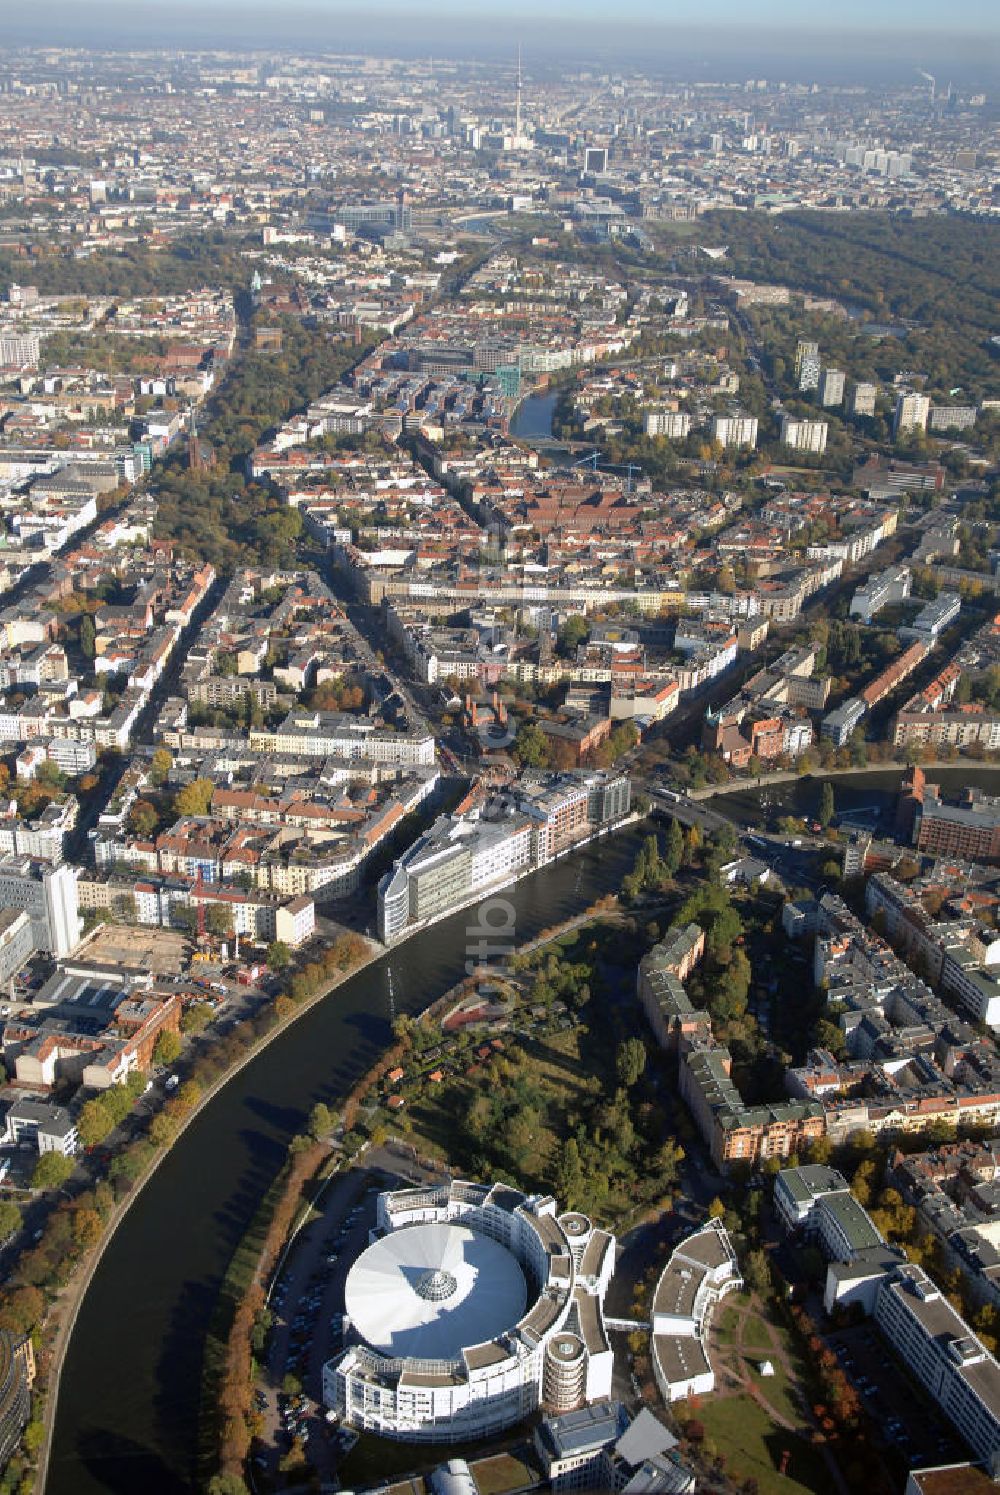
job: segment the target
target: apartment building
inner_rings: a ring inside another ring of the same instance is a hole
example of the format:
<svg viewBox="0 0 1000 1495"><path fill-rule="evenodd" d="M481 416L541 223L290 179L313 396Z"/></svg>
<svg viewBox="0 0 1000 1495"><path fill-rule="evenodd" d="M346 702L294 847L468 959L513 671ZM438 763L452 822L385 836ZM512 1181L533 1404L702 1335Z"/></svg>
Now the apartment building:
<svg viewBox="0 0 1000 1495"><path fill-rule="evenodd" d="M711 440L718 443L723 447L745 447L756 448L758 437L758 418L745 415L724 416L717 415L713 417L710 430Z"/></svg>
<svg viewBox="0 0 1000 1495"><path fill-rule="evenodd" d="M827 421L797 419L786 414L781 417L780 439L783 444L791 449L819 455L826 450L829 426Z"/></svg>
<svg viewBox="0 0 1000 1495"><path fill-rule="evenodd" d="M849 615L858 617L864 624L870 624L879 611L889 604L904 600L910 595L912 574L908 566L895 566L867 578L853 593Z"/></svg>
<svg viewBox="0 0 1000 1495"><path fill-rule="evenodd" d="M379 936L387 943L458 908L490 888L499 889L621 821L630 809L630 782L626 776L601 770L531 775L464 811L439 817L383 878L378 887Z"/></svg>
<svg viewBox="0 0 1000 1495"><path fill-rule="evenodd" d="M423 729L396 731L375 725L371 721L344 713L300 709L292 711L275 730L254 729L249 732L249 748L254 752L337 758L352 760L369 759L375 762L406 766L434 764L435 758L435 739L430 731Z"/></svg>

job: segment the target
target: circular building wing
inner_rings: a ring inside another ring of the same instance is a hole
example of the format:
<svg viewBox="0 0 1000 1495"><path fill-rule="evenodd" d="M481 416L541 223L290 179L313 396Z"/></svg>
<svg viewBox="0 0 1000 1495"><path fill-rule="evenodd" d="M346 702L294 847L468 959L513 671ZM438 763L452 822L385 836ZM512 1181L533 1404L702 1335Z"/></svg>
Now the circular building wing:
<svg viewBox="0 0 1000 1495"><path fill-rule="evenodd" d="M348 1275L345 1287L345 1308L359 1336L371 1346L392 1357L431 1360L458 1360L463 1349L484 1342L513 1327L524 1313L528 1288L515 1255L485 1235L455 1224L431 1223L404 1227L377 1241L360 1256Z"/></svg>

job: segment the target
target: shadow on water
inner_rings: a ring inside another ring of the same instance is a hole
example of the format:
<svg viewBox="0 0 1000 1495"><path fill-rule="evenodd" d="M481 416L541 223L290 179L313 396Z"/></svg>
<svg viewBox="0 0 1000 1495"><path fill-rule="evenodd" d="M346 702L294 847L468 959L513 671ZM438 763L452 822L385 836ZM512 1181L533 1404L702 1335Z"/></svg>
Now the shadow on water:
<svg viewBox="0 0 1000 1495"><path fill-rule="evenodd" d="M113 1495L185 1495L190 1495L194 1487L169 1467L159 1455L117 1431L105 1429L82 1430L77 1441L78 1468L82 1468L94 1483L94 1487Z"/></svg>
<svg viewBox="0 0 1000 1495"><path fill-rule="evenodd" d="M177 1141L107 1247L83 1303L65 1362L46 1495L141 1495L176 1495L191 1488L198 1448L198 1418L203 1345L221 1281L236 1246L279 1167L289 1142L317 1099L334 1104L375 1061L391 1038L385 967L391 960L396 1012L418 1012L465 974L466 946L478 915L471 908L419 934L374 967L358 973L288 1028L229 1082ZM545 868L502 895L514 909L519 944L618 887L632 866L645 828L625 830Z"/></svg>

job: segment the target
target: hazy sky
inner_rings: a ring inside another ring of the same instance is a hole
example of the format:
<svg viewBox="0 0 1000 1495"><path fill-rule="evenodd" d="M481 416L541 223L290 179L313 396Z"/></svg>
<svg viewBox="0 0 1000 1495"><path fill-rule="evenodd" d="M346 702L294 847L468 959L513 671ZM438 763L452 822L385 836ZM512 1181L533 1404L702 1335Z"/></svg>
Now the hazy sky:
<svg viewBox="0 0 1000 1495"><path fill-rule="evenodd" d="M77 0L77 11L120 11L123 21L134 23L145 15L159 27L167 26L172 12L179 19L184 11L204 18L214 13L230 18L268 12L278 25L285 10L309 11L330 18L364 12L369 16L457 18L465 25L478 23L490 33L513 22L514 17L550 21L563 18L596 22L706 25L714 22L744 26L790 26L797 30L836 25L877 29L904 28L955 29L1000 35L1000 7L995 0L955 0L944 7L939 0L839 0L834 9L806 7L798 0L676 0L547 0L540 6L524 0L510 0L499 9L477 0L364 0L291 0L274 0L270 5L258 0L124 0L98 0L96 6ZM66 0L38 0L29 8L35 18L67 11Z"/></svg>
<svg viewBox="0 0 1000 1495"><path fill-rule="evenodd" d="M807 6L800 0L499 0L318 0L33 0L20 6L9 0L4 9L4 40L8 45L37 44L244 50L354 52L393 56L432 55L505 62L522 43L527 73L579 62L631 66L673 77L734 77L903 82L920 66L994 90L1000 63L1000 0L837 0L833 7Z"/></svg>

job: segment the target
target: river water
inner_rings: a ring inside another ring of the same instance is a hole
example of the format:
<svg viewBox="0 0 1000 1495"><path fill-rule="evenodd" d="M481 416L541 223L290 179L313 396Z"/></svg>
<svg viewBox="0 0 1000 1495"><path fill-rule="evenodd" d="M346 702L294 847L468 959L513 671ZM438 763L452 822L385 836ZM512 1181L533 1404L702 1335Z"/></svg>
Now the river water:
<svg viewBox="0 0 1000 1495"><path fill-rule="evenodd" d="M558 398L558 393L541 393L530 395L519 404L511 422L510 431L512 436L524 439L551 436L553 415Z"/></svg>
<svg viewBox="0 0 1000 1495"><path fill-rule="evenodd" d="M46 1495L181 1495L194 1489L203 1337L228 1260L310 1108L318 1100L335 1104L386 1047L393 1015L421 1010L463 975L470 928L477 918L470 909L420 933L354 977L292 1025L229 1083L179 1139L122 1223L97 1269L75 1327L64 1367ZM644 830L631 828L594 843L503 893L516 910L516 938L519 943L617 888L632 865Z"/></svg>

